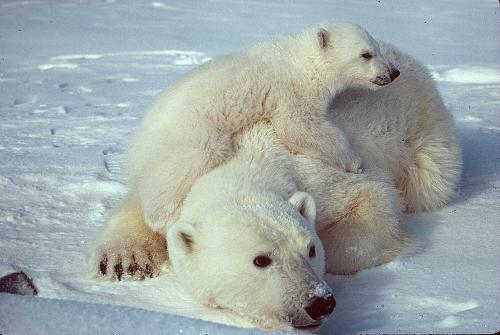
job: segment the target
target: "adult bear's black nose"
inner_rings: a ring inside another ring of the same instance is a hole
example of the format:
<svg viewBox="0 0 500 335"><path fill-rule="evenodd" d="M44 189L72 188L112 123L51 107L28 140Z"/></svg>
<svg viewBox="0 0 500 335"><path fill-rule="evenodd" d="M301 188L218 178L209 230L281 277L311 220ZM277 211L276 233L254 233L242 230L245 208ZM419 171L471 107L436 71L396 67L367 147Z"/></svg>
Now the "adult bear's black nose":
<svg viewBox="0 0 500 335"><path fill-rule="evenodd" d="M400 75L400 71L396 69L397 70L393 70L390 74L390 78L392 82L393 81Z"/></svg>
<svg viewBox="0 0 500 335"><path fill-rule="evenodd" d="M319 297L314 299L310 305L305 308L308 315L314 320L319 320L325 316L327 316L332 313L336 305L335 299L334 299L333 295L330 295L326 297Z"/></svg>

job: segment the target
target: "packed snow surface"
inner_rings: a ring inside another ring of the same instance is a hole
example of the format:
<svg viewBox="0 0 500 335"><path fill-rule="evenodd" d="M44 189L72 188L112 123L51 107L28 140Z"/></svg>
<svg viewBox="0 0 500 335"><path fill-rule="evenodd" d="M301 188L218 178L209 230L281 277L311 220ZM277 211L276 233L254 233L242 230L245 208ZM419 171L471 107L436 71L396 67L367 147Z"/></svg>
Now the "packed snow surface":
<svg viewBox="0 0 500 335"><path fill-rule="evenodd" d="M278 34L294 32L322 20L347 20L360 23L376 36L393 43L429 65L447 106L455 117L463 145L464 167L460 193L455 202L437 212L407 216L405 223L421 242L420 248L388 264L349 276L327 276L337 299L337 308L319 333L415 333L492 332L500 330L500 176L500 88L499 51L500 13L498 2L493 0L309 1L74 1L26 1L2 0L0 8L0 275L22 270L32 278L39 291L38 298L0 294L0 334L7 334L160 334L210 334L255 333L259 330L238 330L229 326L192 319L196 318L243 326L249 326L235 316L221 315L189 300L166 270L160 277L142 282L104 282L89 276L84 259L103 222L106 210L115 206L125 189L121 167L126 140L148 106L159 92L196 66L218 55L239 49L257 40Z"/></svg>

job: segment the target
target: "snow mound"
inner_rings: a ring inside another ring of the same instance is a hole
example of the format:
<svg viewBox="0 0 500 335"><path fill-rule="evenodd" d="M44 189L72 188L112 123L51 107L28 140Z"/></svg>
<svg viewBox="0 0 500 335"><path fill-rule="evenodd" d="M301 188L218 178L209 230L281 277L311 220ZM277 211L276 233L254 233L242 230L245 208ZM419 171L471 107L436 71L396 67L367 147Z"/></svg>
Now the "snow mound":
<svg viewBox="0 0 500 335"><path fill-rule="evenodd" d="M432 72L434 79L438 81L461 83L483 84L494 83L500 83L500 67L470 66L461 66L463 67L454 68L440 72Z"/></svg>
<svg viewBox="0 0 500 335"><path fill-rule="evenodd" d="M240 334L245 335L262 335L271 333L253 329L242 329L209 322L127 307L51 299L37 298L7 294L0 294L0 334L46 335L73 334L77 335L100 334L106 334L135 335L140 334L199 335L203 334L224 335Z"/></svg>

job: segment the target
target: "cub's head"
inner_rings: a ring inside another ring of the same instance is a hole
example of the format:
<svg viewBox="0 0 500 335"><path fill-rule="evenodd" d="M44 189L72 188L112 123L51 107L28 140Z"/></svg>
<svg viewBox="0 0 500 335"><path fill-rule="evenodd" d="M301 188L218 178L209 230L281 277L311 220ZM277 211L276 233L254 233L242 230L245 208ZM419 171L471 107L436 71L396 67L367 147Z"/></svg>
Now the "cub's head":
<svg viewBox="0 0 500 335"><path fill-rule="evenodd" d="M324 24L314 30L316 37L315 43L318 51L319 69L325 80L342 89L347 88L362 88L375 89L388 84L395 80L400 74L399 70L381 53L378 43L368 32L358 25L352 23L342 22Z"/></svg>
<svg viewBox="0 0 500 335"><path fill-rule="evenodd" d="M297 192L288 200L272 195L260 200L254 199L246 204L221 204L209 209L200 215L190 216L182 215L179 221L173 225L167 233L167 241L169 253L174 271L185 288L189 292L199 301L212 307L230 310L263 327L277 329L287 329L291 326L297 329L314 329L319 327L336 306L332 291L322 279L325 269L324 250L314 228L316 213L314 201L308 193Z"/></svg>

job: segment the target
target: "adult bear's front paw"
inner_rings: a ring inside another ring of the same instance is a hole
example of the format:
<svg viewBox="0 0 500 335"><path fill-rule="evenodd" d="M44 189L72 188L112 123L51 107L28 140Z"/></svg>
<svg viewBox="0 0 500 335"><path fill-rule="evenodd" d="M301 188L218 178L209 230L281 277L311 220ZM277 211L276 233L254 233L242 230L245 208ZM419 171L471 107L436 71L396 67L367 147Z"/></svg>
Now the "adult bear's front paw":
<svg viewBox="0 0 500 335"><path fill-rule="evenodd" d="M96 252L93 258L92 265L96 273L106 279L119 281L125 279L142 280L146 278L152 278L158 275L162 264L166 261L167 257L166 247L160 238L159 240L149 240L146 242L130 240L126 241L109 241L101 245Z"/></svg>

